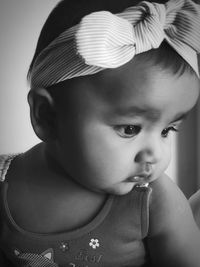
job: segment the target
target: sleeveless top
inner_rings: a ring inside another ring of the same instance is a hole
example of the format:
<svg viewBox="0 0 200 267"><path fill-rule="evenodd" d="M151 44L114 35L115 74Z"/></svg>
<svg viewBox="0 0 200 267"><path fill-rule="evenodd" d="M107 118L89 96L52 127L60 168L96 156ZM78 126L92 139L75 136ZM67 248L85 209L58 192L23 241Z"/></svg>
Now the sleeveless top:
<svg viewBox="0 0 200 267"><path fill-rule="evenodd" d="M102 208L92 221L76 230L59 233L41 234L27 231L21 228L14 220L8 206L7 197L7 192L9 188L9 181L6 180L6 174L12 161L16 155L5 155L0 157L0 249L13 264L14 266L25 267L101 267L131 267L148 266L149 259L148 254L145 248L145 238L148 234L149 214L149 202L152 188L143 186L135 186L131 192L122 196L116 196L110 195Z"/></svg>

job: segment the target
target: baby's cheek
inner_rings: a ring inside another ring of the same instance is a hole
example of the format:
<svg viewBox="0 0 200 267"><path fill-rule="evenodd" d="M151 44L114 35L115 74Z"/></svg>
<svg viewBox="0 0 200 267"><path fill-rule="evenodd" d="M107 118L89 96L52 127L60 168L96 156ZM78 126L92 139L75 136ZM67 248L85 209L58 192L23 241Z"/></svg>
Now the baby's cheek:
<svg viewBox="0 0 200 267"><path fill-rule="evenodd" d="M164 165L165 171L167 169L171 161L171 153L167 154L167 155L164 161Z"/></svg>
<svg viewBox="0 0 200 267"><path fill-rule="evenodd" d="M171 160L172 152L172 140L169 136L165 142L163 146L163 156L162 156L163 158L162 159L164 167L165 168L167 168L169 165Z"/></svg>
<svg viewBox="0 0 200 267"><path fill-rule="evenodd" d="M92 153L90 156L91 168L96 169L94 170L98 173L102 173L104 177L105 176L119 176L124 174L124 170L128 170L129 166L129 159L127 156L117 152L111 151L106 149L103 151L99 151L94 154Z"/></svg>
<svg viewBox="0 0 200 267"><path fill-rule="evenodd" d="M155 169L155 175L158 177L168 169L166 168L168 168L171 161L171 148L169 146L165 146L164 150L163 151L161 160L158 164Z"/></svg>

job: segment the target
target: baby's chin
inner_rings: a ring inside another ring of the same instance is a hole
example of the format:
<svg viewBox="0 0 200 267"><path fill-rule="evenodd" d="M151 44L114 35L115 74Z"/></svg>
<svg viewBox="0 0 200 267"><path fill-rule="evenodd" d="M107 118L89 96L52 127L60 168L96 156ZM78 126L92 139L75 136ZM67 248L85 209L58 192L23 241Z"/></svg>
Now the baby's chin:
<svg viewBox="0 0 200 267"><path fill-rule="evenodd" d="M133 190L134 186L138 185L136 184L138 183L128 182L130 183L126 182L122 182L124 183L120 183L106 188L103 188L96 191L98 191L105 194L118 195L120 196L125 195L129 193Z"/></svg>

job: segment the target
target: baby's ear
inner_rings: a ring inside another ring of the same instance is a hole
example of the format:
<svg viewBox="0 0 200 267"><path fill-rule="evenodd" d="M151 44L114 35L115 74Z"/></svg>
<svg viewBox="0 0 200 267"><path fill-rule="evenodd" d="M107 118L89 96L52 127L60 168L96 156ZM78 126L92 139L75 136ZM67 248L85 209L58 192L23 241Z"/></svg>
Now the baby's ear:
<svg viewBox="0 0 200 267"><path fill-rule="evenodd" d="M55 104L53 99L49 92L46 89L42 88L36 88L38 89L31 90L29 91L28 96L28 102L30 106L30 110L31 122L34 130L37 136L42 140L46 142L47 141L51 141L56 138L55 137L56 129L55 130L56 124L56 117Z"/></svg>

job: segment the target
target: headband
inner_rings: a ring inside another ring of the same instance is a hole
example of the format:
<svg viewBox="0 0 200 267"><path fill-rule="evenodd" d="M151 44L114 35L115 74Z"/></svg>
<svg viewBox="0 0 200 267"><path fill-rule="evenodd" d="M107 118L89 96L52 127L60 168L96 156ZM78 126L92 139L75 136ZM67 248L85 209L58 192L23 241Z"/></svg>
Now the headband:
<svg viewBox="0 0 200 267"><path fill-rule="evenodd" d="M39 54L34 63L30 76L31 88L40 87L47 87L65 80L81 76L94 74L107 68L116 68L121 66L130 61L136 55L152 49L157 49L164 40L187 62L199 76L197 57L197 53L200 53L200 5L197 4L190 0L171 0L164 4L152 3L144 1L136 6L127 8L124 12L115 15L107 11L101 11L92 13L82 18L81 22L65 31L52 42Z"/></svg>

